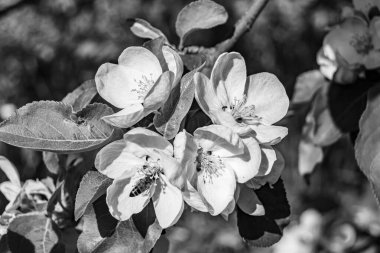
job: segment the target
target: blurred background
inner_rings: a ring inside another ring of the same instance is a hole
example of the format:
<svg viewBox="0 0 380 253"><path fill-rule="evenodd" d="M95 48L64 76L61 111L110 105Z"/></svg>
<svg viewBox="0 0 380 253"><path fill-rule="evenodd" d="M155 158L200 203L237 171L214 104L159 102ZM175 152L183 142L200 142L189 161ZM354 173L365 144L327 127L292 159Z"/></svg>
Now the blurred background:
<svg viewBox="0 0 380 253"><path fill-rule="evenodd" d="M163 31L173 44L179 44L174 27L177 13L190 1L184 0L0 0L0 118L5 119L16 108L36 100L60 100L69 92L86 80L93 78L99 66L105 62L115 62L124 48L133 45L141 45L144 41L134 36L129 30L128 18L144 18ZM365 178L357 167L350 138L345 138L324 150L326 159L309 178L299 176L297 165L298 144L304 115L294 115L282 122L289 127L289 136L279 145L287 164L283 176L292 210L292 219L281 242L274 247L263 249L247 249L239 237L233 216L227 223L221 218L202 214L185 215L178 225L167 233L171 243L170 252L188 253L193 252L266 252L302 253L313 252L379 252L380 218L371 190ZM271 0L251 30L233 48L245 57L249 74L265 71L277 74L291 98L296 77L305 71L317 68L316 54L328 29L337 22L342 8L351 4L348 0ZM214 0L226 8L230 17L226 24L207 31L196 32L188 41L188 45L212 46L223 39L228 38L233 31L233 24L249 7L251 0ZM23 180L35 177L42 162L40 153L16 148L0 143L0 155L4 155L18 167Z"/></svg>

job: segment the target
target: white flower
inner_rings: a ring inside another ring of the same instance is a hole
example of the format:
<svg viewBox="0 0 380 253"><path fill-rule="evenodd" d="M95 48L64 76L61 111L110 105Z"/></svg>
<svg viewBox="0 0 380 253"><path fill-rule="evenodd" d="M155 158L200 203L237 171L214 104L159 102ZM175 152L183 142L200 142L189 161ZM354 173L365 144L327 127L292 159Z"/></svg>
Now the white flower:
<svg viewBox="0 0 380 253"><path fill-rule="evenodd" d="M204 212L208 212L212 215L217 215L221 214L226 216L234 210L236 194L237 183L244 183L251 179L258 173L261 159L261 155L259 145L254 138L248 138L245 143L231 128L219 125L211 125L199 128L194 133L194 137L185 132L178 133L174 143L175 156L186 170L187 179L186 186L184 190L184 199L191 207Z"/></svg>
<svg viewBox="0 0 380 253"><path fill-rule="evenodd" d="M158 222L162 228L166 228L176 223L182 214L184 206L181 189L184 185L184 175L179 163L173 156L173 147L168 141L158 134L149 130L142 128L134 128L124 135L124 139L113 142L104 147L97 155L95 162L95 166L100 172L114 180L112 184L107 190L107 195L106 200L111 214L116 218L120 220L128 220L133 214L141 212L152 198Z"/></svg>
<svg viewBox="0 0 380 253"><path fill-rule="evenodd" d="M194 77L196 85L196 100L202 109L212 120L216 124L224 125L233 129L242 136L254 136L261 144L274 144L278 142L287 135L288 131L286 127L276 126L272 125L281 119L286 115L289 105L289 101L284 88L280 81L273 74L267 73L260 73L247 77L245 61L239 53L233 52L220 55L213 68L210 79L201 73L196 73Z"/></svg>
<svg viewBox="0 0 380 253"><path fill-rule="evenodd" d="M97 90L101 97L116 107L123 110L111 115L102 118L108 123L115 126L125 128L132 126L149 114L159 109L167 99L172 89L181 78L183 71L183 64L181 58L175 51L165 45L162 49L163 55L169 70L164 72L157 57L150 51L143 47L129 47L124 50L120 56L117 64L106 63L100 66L96 74L95 79Z"/></svg>

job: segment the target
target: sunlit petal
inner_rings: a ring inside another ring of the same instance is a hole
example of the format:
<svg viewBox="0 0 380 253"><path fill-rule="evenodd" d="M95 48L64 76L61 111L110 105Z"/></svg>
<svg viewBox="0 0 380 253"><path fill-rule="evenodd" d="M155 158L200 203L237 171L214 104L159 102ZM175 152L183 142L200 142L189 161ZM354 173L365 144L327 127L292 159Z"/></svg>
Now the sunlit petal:
<svg viewBox="0 0 380 253"><path fill-rule="evenodd" d="M180 80L182 76L184 68L183 67L183 63L181 58L177 52L171 48L167 46L163 46L162 49L163 55L170 71L174 73L174 80L172 83L172 87L174 87Z"/></svg>
<svg viewBox="0 0 380 253"><path fill-rule="evenodd" d="M97 90L100 96L113 105L119 108L125 108L131 104L137 103L141 103L142 99L135 91L138 87L138 83L136 82L136 78L140 78L141 74L133 69L126 67L110 63L106 63L100 66L95 76L95 79Z"/></svg>
<svg viewBox="0 0 380 253"><path fill-rule="evenodd" d="M113 142L104 147L97 153L95 161L95 166L99 172L113 179L118 178L122 175L127 176L127 172L129 173L129 177L133 176L137 168L141 167L144 163L144 161L130 153L125 149L126 145L123 139Z"/></svg>
<svg viewBox="0 0 380 253"><path fill-rule="evenodd" d="M273 126L259 125L251 125L252 130L255 132L255 137L258 141L261 144L265 144L274 145L281 141L288 133L288 129L285 127L271 125Z"/></svg>
<svg viewBox="0 0 380 253"><path fill-rule="evenodd" d="M197 188L199 192L213 209L209 211L211 215L219 215L228 205L234 198L234 194L236 187L236 181L234 172L228 168L218 168L216 172L212 172L202 169L198 174L197 184Z"/></svg>
<svg viewBox="0 0 380 253"><path fill-rule="evenodd" d="M207 206L205 201L201 195L199 193L191 184L188 180L186 183L185 191L184 189L183 196L184 200L187 204L193 208L202 212L208 212L209 210L208 206Z"/></svg>
<svg viewBox="0 0 380 253"><path fill-rule="evenodd" d="M181 216L184 208L184 204L181 191L170 183L165 176L161 175L159 180L157 184L155 193L152 198L153 199L154 207L156 213L157 219L159 223L162 228L167 228L175 224Z"/></svg>
<svg viewBox="0 0 380 253"><path fill-rule="evenodd" d="M223 161L227 167L231 168L235 173L237 182L242 183L246 182L258 174L261 160L261 153L259 145L253 137L248 139L244 139L244 153L238 156L229 157L223 159Z"/></svg>
<svg viewBox="0 0 380 253"><path fill-rule="evenodd" d="M196 100L203 111L209 116L210 116L210 111L223 109L222 108L223 106L216 95L216 94L210 81L203 73L197 72L196 74L195 72L193 79L195 83L195 96Z"/></svg>
<svg viewBox="0 0 380 253"><path fill-rule="evenodd" d="M140 74L152 79L152 80L156 81L161 74L162 73L162 69L158 59L152 52L147 49L143 47L132 46L127 48L123 51L119 57L118 61L120 65L133 69L140 73Z"/></svg>
<svg viewBox="0 0 380 253"><path fill-rule="evenodd" d="M158 110L167 100L170 94L171 90L171 88L174 76L173 72L169 71L163 73L153 86L149 91L144 99L143 105L145 110L150 113L151 112Z"/></svg>
<svg viewBox="0 0 380 253"><path fill-rule="evenodd" d="M126 107L126 108L114 114L103 117L102 119L109 124L120 128L127 128L132 126L139 122L142 118L146 116L147 114L143 107L140 103L136 103L138 104L131 104L127 106Z"/></svg>
<svg viewBox="0 0 380 253"><path fill-rule="evenodd" d="M151 196L154 191L154 184L150 188L136 196L131 196L131 192L136 186L142 178L142 176L135 176L131 178L122 177L114 180L112 184L107 190L107 194L106 201L110 212L112 216L119 220L128 220L133 214L141 212L144 208L149 202Z"/></svg>
<svg viewBox="0 0 380 253"><path fill-rule="evenodd" d="M174 151L174 156L181 165L181 166L185 171L186 179L187 177L190 181L192 179L196 170L195 171L197 152L198 148L194 140L193 136L192 136L184 130L183 131L177 134L175 138L173 143Z"/></svg>
<svg viewBox="0 0 380 253"><path fill-rule="evenodd" d="M141 152L137 149L144 149L146 152L142 155L146 155L149 153L153 152L154 149L159 150L170 156L174 155L173 154L173 147L170 142L163 137L157 133L147 129L140 127L131 130L124 134L124 139L127 144L127 150L132 153L136 152L137 153ZM138 144L138 147L134 146Z"/></svg>
<svg viewBox="0 0 380 253"><path fill-rule="evenodd" d="M236 133L231 129L227 127L220 125L211 125L199 128L194 132L195 141L198 145L198 146L202 147L204 151L212 151L217 152L220 157L225 157L237 155L244 153L244 144L242 140L237 133Z"/></svg>
<svg viewBox="0 0 380 253"><path fill-rule="evenodd" d="M284 87L275 75L269 73L263 72L248 77L247 97L247 101L246 106L254 105L255 109L254 111L257 116L261 117L264 123L270 125L277 122L285 116L288 110L289 104L289 99L287 95Z"/></svg>
<svg viewBox="0 0 380 253"><path fill-rule="evenodd" d="M243 57L239 53L235 52L229 53L224 53L220 55L216 61L210 77L218 97L222 102L223 105L228 106L232 104L234 100L241 100L243 97L246 80L247 75L245 62Z"/></svg>

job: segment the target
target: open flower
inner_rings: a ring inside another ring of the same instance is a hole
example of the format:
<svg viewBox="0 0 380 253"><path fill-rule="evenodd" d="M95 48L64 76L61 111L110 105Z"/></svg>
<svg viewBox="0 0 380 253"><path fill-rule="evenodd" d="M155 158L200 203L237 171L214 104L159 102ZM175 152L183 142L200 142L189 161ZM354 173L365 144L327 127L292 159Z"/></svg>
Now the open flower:
<svg viewBox="0 0 380 253"><path fill-rule="evenodd" d="M234 210L236 194L237 183L244 183L254 177L258 172L261 159L260 147L254 138L250 138L244 141L234 132L230 128L220 125L211 125L199 128L194 133L194 137L186 132L182 132L177 135L174 144L175 156L186 170L187 182L184 191L184 199L191 207L204 212L208 212L212 215L217 215L222 214L226 216Z"/></svg>
<svg viewBox="0 0 380 253"><path fill-rule="evenodd" d="M353 16L346 19L327 34L323 42L322 55L323 56L331 61L336 63L336 70L339 67L350 70L360 70L361 68L372 69L380 67L380 17L374 17L372 20L368 21L359 16ZM335 73L334 69L327 72L321 68L322 73L326 75L327 78L331 79ZM327 65L320 56L319 63L322 66Z"/></svg>
<svg viewBox="0 0 380 253"><path fill-rule="evenodd" d="M120 220L128 220L133 214L141 212L152 198L158 222L162 228L166 228L176 223L183 212L184 205L182 197L181 189L184 185L184 175L179 163L173 156L173 147L168 141L158 134L149 130L142 128L135 128L126 133L123 140L119 140L111 143L104 147L97 155L95 162L95 166L100 172L114 180L112 184L107 190L107 195L106 199L109 210L114 217Z"/></svg>
<svg viewBox="0 0 380 253"><path fill-rule="evenodd" d="M163 55L169 70L164 72L157 57L150 51L143 47L129 47L124 50L120 56L117 64L106 63L100 66L96 74L95 79L97 90L101 97L116 107L122 109L115 114L103 117L106 122L115 126L125 128L132 126L149 114L158 110L166 101L172 89L181 78L183 71L183 64L181 58L175 51L165 45L162 49Z"/></svg>
<svg viewBox="0 0 380 253"><path fill-rule="evenodd" d="M260 73L247 77L245 61L239 53L233 52L220 55L213 68L210 79L201 73L196 73L194 77L196 85L196 100L202 109L212 120L216 124L224 125L233 129L242 136L252 135L261 143L275 144L287 135L288 131L286 127L276 126L272 125L284 117L287 112L289 104L289 100L282 84L273 74L267 73Z"/></svg>

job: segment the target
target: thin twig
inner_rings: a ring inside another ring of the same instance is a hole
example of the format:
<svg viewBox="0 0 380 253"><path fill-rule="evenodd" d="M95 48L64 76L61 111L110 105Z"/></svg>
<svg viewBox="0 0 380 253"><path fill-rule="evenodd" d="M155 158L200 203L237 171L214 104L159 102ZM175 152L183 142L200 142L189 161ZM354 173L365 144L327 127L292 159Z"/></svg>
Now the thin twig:
<svg viewBox="0 0 380 253"><path fill-rule="evenodd" d="M219 55L225 52L230 50L241 37L243 35L248 32L254 23L257 19L261 12L269 1L270 0L254 0L251 6L245 14L236 22L234 31L233 35L229 38L219 43L212 48L194 47L188 48L184 50L188 51L192 51L194 53L199 53L205 55L207 58L207 63L204 69L201 71L208 75L211 69Z"/></svg>
<svg viewBox="0 0 380 253"><path fill-rule="evenodd" d="M216 50L215 53L218 56L222 53L227 51L231 49L234 45L240 38L243 35L250 30L250 29L260 14L261 12L269 1L270 0L255 0L252 4L248 11L236 22L234 32L231 38L227 39L224 41L220 43L215 46Z"/></svg>
<svg viewBox="0 0 380 253"><path fill-rule="evenodd" d="M12 11L24 6L25 5L33 3L35 1L27 0L19 0L21 1L17 1L12 4L1 9L0 10L0 17L4 16L11 12Z"/></svg>

